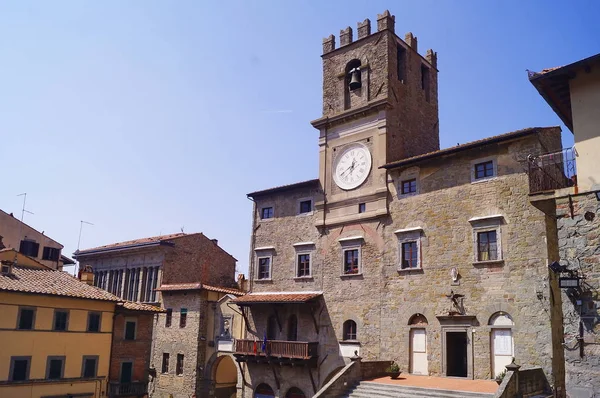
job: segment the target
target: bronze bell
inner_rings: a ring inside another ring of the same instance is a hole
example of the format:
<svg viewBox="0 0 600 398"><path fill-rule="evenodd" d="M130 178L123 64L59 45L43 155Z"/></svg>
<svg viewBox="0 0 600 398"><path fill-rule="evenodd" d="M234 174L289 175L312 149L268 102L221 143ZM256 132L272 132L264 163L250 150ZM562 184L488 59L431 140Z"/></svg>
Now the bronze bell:
<svg viewBox="0 0 600 398"><path fill-rule="evenodd" d="M351 90L355 90L361 87L361 81L360 70L359 68L355 68L350 71L351 77L351 79L349 83L349 89Z"/></svg>

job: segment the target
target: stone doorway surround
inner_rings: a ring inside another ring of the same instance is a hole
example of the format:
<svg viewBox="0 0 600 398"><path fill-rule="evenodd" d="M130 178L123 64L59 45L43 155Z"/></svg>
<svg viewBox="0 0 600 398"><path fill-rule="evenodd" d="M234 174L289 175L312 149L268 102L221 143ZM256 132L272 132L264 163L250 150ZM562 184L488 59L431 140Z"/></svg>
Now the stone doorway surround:
<svg viewBox="0 0 600 398"><path fill-rule="evenodd" d="M473 335L474 331L473 328L476 322L476 316L458 315L451 315L447 316L437 316L441 326L442 350L441 349L442 359L442 377L452 377L447 374L448 365L447 350L447 341L448 343L447 333L466 333L467 344L467 375L465 379L474 379L474 368Z"/></svg>

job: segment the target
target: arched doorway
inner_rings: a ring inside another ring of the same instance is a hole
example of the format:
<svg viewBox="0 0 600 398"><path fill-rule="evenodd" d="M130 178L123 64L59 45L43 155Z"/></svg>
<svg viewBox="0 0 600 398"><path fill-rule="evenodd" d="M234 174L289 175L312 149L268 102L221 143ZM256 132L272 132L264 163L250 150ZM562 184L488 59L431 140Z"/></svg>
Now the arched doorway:
<svg viewBox="0 0 600 398"><path fill-rule="evenodd" d="M489 324L491 328L491 347L492 369L492 377L495 377L504 370L506 365L510 364L514 355L514 345L512 331L514 323L510 315L504 312L497 312L490 317Z"/></svg>
<svg viewBox="0 0 600 398"><path fill-rule="evenodd" d="M215 398L229 398L236 395L237 389L236 390L237 380L237 369L232 357L225 355L218 359L216 364L214 366L214 370L213 379L215 383Z"/></svg>
<svg viewBox="0 0 600 398"><path fill-rule="evenodd" d="M426 329L428 322L425 316L421 314L415 314L409 319L410 333L410 374L428 375L427 344L427 340Z"/></svg>
<svg viewBox="0 0 600 398"><path fill-rule="evenodd" d="M258 385L256 389L255 388L254 398L270 398L275 396L273 389L267 384L263 383L259 385Z"/></svg>
<svg viewBox="0 0 600 398"><path fill-rule="evenodd" d="M285 396L285 398L306 398L306 396L303 392L303 391L296 387L291 387L287 392Z"/></svg>

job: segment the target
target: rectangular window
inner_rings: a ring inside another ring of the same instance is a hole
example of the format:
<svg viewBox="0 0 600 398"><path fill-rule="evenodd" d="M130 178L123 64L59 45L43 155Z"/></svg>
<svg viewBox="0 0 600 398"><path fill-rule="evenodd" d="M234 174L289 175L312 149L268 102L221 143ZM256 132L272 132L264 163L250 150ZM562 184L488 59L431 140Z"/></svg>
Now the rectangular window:
<svg viewBox="0 0 600 398"><path fill-rule="evenodd" d="M416 241L411 241L407 242L402 242L402 256L401 269L419 268L418 259L418 246Z"/></svg>
<svg viewBox="0 0 600 398"><path fill-rule="evenodd" d="M100 332L101 317L101 313L93 312L89 312L88 314L88 318L87 331L90 332Z"/></svg>
<svg viewBox="0 0 600 398"><path fill-rule="evenodd" d="M403 81L406 79L405 73L406 69L406 50L401 46L397 46L397 70L398 80Z"/></svg>
<svg viewBox="0 0 600 398"><path fill-rule="evenodd" d="M162 373L164 374L168 373L169 369L169 353L163 353L162 362Z"/></svg>
<svg viewBox="0 0 600 398"><path fill-rule="evenodd" d="M417 182L416 177L412 179L402 181L401 186L401 193L404 195L412 193L416 193L417 186Z"/></svg>
<svg viewBox="0 0 600 398"><path fill-rule="evenodd" d="M47 364L46 379L54 380L63 378L64 367L65 357L63 356L59 357L55 356L49 356L47 360Z"/></svg>
<svg viewBox="0 0 600 398"><path fill-rule="evenodd" d="M29 373L30 367L31 357L11 357L11 361L9 379L11 381L23 381L29 379Z"/></svg>
<svg viewBox="0 0 600 398"><path fill-rule="evenodd" d="M183 371L184 355L182 354L177 354L176 373L178 375L183 375Z"/></svg>
<svg viewBox="0 0 600 398"><path fill-rule="evenodd" d="M261 219L270 219L274 217L273 207L265 207L261 209Z"/></svg>
<svg viewBox="0 0 600 398"><path fill-rule="evenodd" d="M68 320L69 312L64 310L55 310L54 315L53 330L56 331L66 331L67 329Z"/></svg>
<svg viewBox="0 0 600 398"><path fill-rule="evenodd" d="M311 275L310 270L310 254L306 253L304 254L298 254L297 257L297 277L306 277Z"/></svg>
<svg viewBox="0 0 600 398"><path fill-rule="evenodd" d="M97 370L98 356L83 356L82 369L82 377L87 378L93 378L97 376Z"/></svg>
<svg viewBox="0 0 600 398"><path fill-rule="evenodd" d="M31 308L20 308L17 328L20 330L33 330L34 327L35 309Z"/></svg>
<svg viewBox="0 0 600 398"><path fill-rule="evenodd" d="M186 327L187 321L187 309L185 308L181 308L180 311L180 325L179 323L180 328Z"/></svg>
<svg viewBox="0 0 600 398"><path fill-rule="evenodd" d="M269 257L261 257L257 259L259 264L258 271L258 279L269 279L270 277L270 268L271 258Z"/></svg>
<svg viewBox="0 0 600 398"><path fill-rule="evenodd" d="M359 249L348 249L344 251L344 274L355 274L359 273Z"/></svg>
<svg viewBox="0 0 600 398"><path fill-rule="evenodd" d="M364 203L359 203L358 208L358 213L364 213L366 210L366 204Z"/></svg>
<svg viewBox="0 0 600 398"><path fill-rule="evenodd" d="M60 254L60 249L56 248L49 247L45 247L43 248L43 252L42 259L45 260L58 261Z"/></svg>
<svg viewBox="0 0 600 398"><path fill-rule="evenodd" d="M121 364L120 383L125 384L131 383L133 378L133 362L129 361L128 361L121 362Z"/></svg>
<svg viewBox="0 0 600 398"><path fill-rule="evenodd" d="M497 240L496 230L492 231L478 232L477 235L478 257L478 261L490 261L498 259Z"/></svg>
<svg viewBox="0 0 600 398"><path fill-rule="evenodd" d="M479 179L493 177L494 175L494 164L492 160L484 162L478 163L474 165L474 173L475 179Z"/></svg>
<svg viewBox="0 0 600 398"><path fill-rule="evenodd" d="M172 312L173 312L171 308L168 308L166 314L165 323L165 327L171 327L172 321Z"/></svg>
<svg viewBox="0 0 600 398"><path fill-rule="evenodd" d="M39 252L39 244L33 241L27 240L22 240L20 243L20 247L19 252L25 255L32 257L37 257Z"/></svg>
<svg viewBox="0 0 600 398"><path fill-rule="evenodd" d="M428 103L430 99L430 72L429 68L422 64L421 69L421 86L425 93L425 98Z"/></svg>
<svg viewBox="0 0 600 398"><path fill-rule="evenodd" d="M300 201L299 208L299 213L301 214L308 213L312 212L312 200L308 199L310 200L306 200Z"/></svg>
<svg viewBox="0 0 600 398"><path fill-rule="evenodd" d="M125 324L125 330L124 339L127 340L135 340L136 336L136 321L126 321Z"/></svg>

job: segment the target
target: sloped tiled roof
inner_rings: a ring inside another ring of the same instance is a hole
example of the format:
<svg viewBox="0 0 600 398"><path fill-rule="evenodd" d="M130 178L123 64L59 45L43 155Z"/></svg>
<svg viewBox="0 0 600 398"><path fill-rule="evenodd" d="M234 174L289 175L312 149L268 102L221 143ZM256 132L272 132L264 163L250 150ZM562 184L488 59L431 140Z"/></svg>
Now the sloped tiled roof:
<svg viewBox="0 0 600 398"><path fill-rule="evenodd" d="M259 191L252 192L247 194L248 197L252 197L269 194L280 192L293 189L309 187L318 187L319 179L310 180L299 182L291 184L279 186Z"/></svg>
<svg viewBox="0 0 600 398"><path fill-rule="evenodd" d="M159 307L153 305L136 302L128 301L126 301L122 303L117 304L128 310L140 311L149 312L165 312L165 310L164 310Z"/></svg>
<svg viewBox="0 0 600 398"><path fill-rule="evenodd" d="M143 238L115 243L86 249L76 252L77 255L85 254L89 252L110 249L120 248L122 247L138 245L152 243L158 243L162 241L187 235L184 233L173 233L175 234L170 234Z"/></svg>
<svg viewBox="0 0 600 398"><path fill-rule="evenodd" d="M99 288L88 285L76 279L68 273L56 270L26 267L14 266L12 270L12 274L0 274L0 291L8 291L49 295L117 302L123 301L120 298Z"/></svg>
<svg viewBox="0 0 600 398"><path fill-rule="evenodd" d="M535 127L527 128L478 140L455 146L435 151L388 163L379 168L383 168L390 169L415 163L424 160L446 155L448 155L485 145L509 140L522 137L540 132L558 128L561 128L556 126L554 127Z"/></svg>
<svg viewBox="0 0 600 398"><path fill-rule="evenodd" d="M245 293L236 289L230 288L213 286L200 283L182 283L178 284L164 284L155 290L160 291L172 291L195 290L205 290L219 292L227 294L239 295L243 295Z"/></svg>
<svg viewBox="0 0 600 398"><path fill-rule="evenodd" d="M323 295L322 292L265 292L263 293L250 293L232 300L232 302L239 305L262 304L287 303L305 303Z"/></svg>

